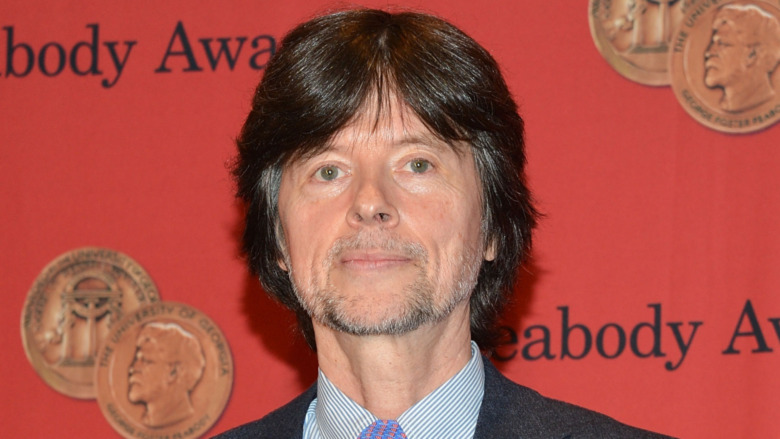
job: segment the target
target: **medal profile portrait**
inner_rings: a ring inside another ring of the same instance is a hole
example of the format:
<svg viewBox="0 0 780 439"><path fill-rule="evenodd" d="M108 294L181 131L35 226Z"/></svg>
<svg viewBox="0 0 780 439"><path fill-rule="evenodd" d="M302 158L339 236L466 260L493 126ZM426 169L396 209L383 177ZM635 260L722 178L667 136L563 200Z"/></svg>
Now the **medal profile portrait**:
<svg viewBox="0 0 780 439"><path fill-rule="evenodd" d="M772 82L772 76L780 64L780 20L755 4L727 4L720 9L715 16L712 26L712 36L704 56L705 72L704 81L707 87L722 89L722 96L720 102L721 109L733 113L749 110L767 102L777 95Z"/></svg>
<svg viewBox="0 0 780 439"><path fill-rule="evenodd" d="M191 417L195 412L189 395L203 376L206 360L202 347L194 336L175 323L149 322L142 327L137 338L135 354L128 370L128 400L135 404L141 404L146 407L141 421L149 427L163 427L177 423Z"/></svg>
<svg viewBox="0 0 780 439"><path fill-rule="evenodd" d="M140 309L126 316L114 326L98 354L96 377L97 400L103 414L111 426L125 438L150 438L200 437L218 420L228 402L232 388L233 374L232 358L227 341L218 327L208 316L188 305L172 302L161 302Z"/></svg>
<svg viewBox="0 0 780 439"><path fill-rule="evenodd" d="M670 71L672 75L672 89L679 102L688 114L704 125L716 130L728 133L747 133L762 130L780 121L780 96L777 91L780 85L780 5L776 1L762 0L744 1L737 0L724 2L697 2L689 9L674 39L674 49L670 58Z"/></svg>

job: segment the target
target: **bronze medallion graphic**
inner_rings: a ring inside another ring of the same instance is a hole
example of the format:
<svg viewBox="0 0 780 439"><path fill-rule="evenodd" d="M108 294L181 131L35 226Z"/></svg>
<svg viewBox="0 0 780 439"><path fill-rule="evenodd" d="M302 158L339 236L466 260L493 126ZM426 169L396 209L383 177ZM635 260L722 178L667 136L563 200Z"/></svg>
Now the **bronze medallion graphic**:
<svg viewBox="0 0 780 439"><path fill-rule="evenodd" d="M670 84L670 76L668 70L668 60L672 36L689 6L694 0L589 0L589 21L591 33L597 48L602 55L614 69L626 78L645 85L661 86Z"/></svg>
<svg viewBox="0 0 780 439"><path fill-rule="evenodd" d="M698 0L687 12L674 38L670 67L672 75L672 87L677 98L687 113L702 124L716 130L729 133L746 133L766 128L780 120L780 0L726 1Z"/></svg>
<svg viewBox="0 0 780 439"><path fill-rule="evenodd" d="M185 438L201 436L216 422L227 404L232 389L233 367L231 352L224 336L217 326L203 313L189 306L173 302L158 302L129 313L112 328L99 352L96 373L97 399L102 412L112 427L125 438Z"/></svg>
<svg viewBox="0 0 780 439"><path fill-rule="evenodd" d="M124 254L109 249L88 247L74 250L63 254L46 266L34 282L28 293L22 315L21 326L22 340L27 357L36 371L47 384L63 394L78 398L95 398L94 377L96 355L100 345L112 326L126 313L142 306L159 301L159 294L153 281L140 265Z"/></svg>

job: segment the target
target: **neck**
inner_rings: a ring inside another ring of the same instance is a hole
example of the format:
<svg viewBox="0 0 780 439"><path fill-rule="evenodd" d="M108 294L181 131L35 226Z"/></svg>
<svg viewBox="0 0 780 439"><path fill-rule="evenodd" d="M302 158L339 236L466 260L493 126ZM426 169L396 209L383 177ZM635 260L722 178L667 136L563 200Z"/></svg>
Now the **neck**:
<svg viewBox="0 0 780 439"><path fill-rule="evenodd" d="M188 398L168 398L167 400L151 402L147 403L146 411L144 415L144 421L148 426L155 427L163 427L180 421L192 415L194 410L189 402Z"/></svg>
<svg viewBox="0 0 780 439"><path fill-rule="evenodd" d="M342 333L314 323L319 367L332 383L349 397L381 419L396 419L406 410L445 382L465 366L471 356L470 344L469 307L465 304L455 309L444 321L423 326L412 332L400 335L358 336ZM387 388L394 388L392 393L387 392Z"/></svg>
<svg viewBox="0 0 780 439"><path fill-rule="evenodd" d="M751 109L771 99L775 95L771 85L768 81L760 80L749 81L739 82L727 88L725 88L721 104L723 109L730 112L739 112Z"/></svg>

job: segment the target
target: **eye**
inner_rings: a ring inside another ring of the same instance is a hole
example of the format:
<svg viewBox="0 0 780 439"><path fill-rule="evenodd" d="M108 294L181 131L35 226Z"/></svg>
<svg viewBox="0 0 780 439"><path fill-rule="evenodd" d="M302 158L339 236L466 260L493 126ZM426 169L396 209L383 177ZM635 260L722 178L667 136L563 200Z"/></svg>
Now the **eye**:
<svg viewBox="0 0 780 439"><path fill-rule="evenodd" d="M408 167L411 172L416 173L424 173L428 171L432 165L428 160L417 158L419 159L414 159L409 161L406 166Z"/></svg>
<svg viewBox="0 0 780 439"><path fill-rule="evenodd" d="M342 172L339 168L333 165L327 165L318 169L315 176L318 180L325 181L330 181L334 180L340 176Z"/></svg>

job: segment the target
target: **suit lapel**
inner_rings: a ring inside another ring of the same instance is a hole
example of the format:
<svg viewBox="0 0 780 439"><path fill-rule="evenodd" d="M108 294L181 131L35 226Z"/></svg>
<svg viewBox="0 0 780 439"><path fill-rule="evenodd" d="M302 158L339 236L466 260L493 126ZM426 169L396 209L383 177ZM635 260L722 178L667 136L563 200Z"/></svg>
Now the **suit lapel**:
<svg viewBox="0 0 780 439"><path fill-rule="evenodd" d="M539 395L527 388L516 384L502 375L487 358L483 356L483 362L485 366L485 391L475 431L474 439L521 439L525 437L538 437L568 439L572 434L554 433L547 428L544 422L536 416L539 400Z"/></svg>

